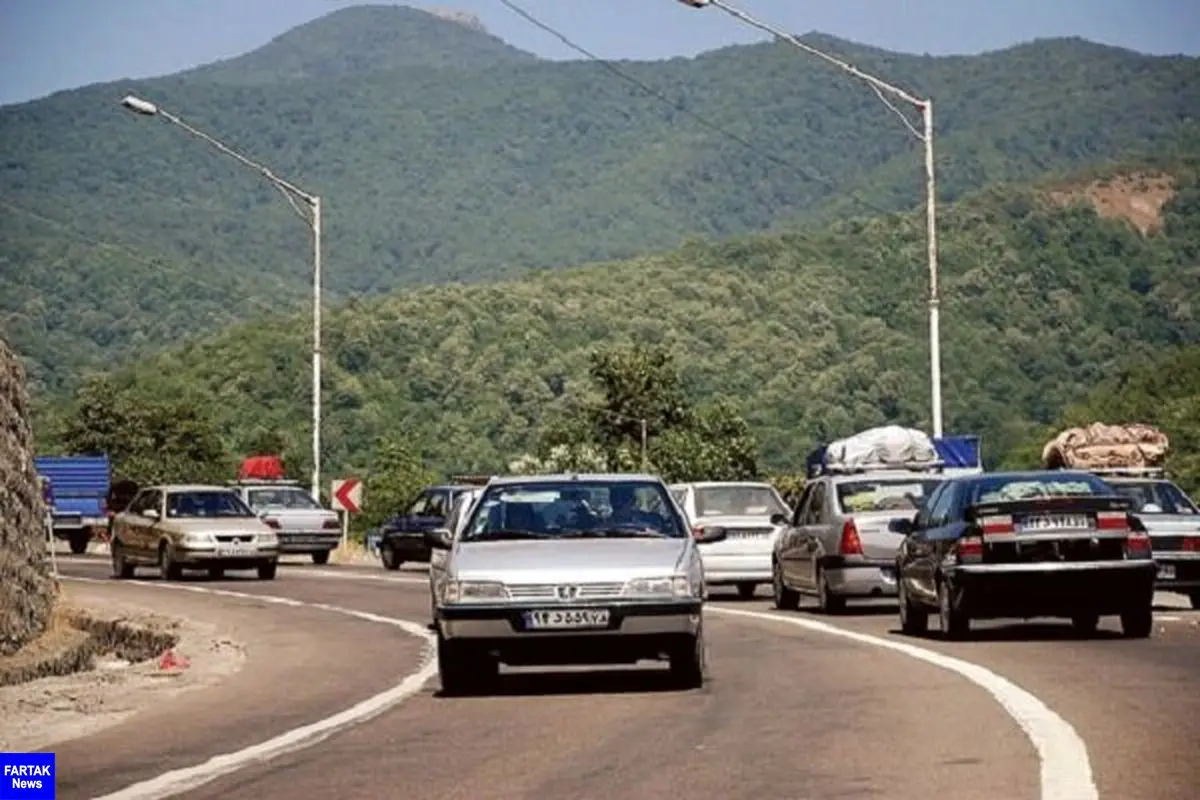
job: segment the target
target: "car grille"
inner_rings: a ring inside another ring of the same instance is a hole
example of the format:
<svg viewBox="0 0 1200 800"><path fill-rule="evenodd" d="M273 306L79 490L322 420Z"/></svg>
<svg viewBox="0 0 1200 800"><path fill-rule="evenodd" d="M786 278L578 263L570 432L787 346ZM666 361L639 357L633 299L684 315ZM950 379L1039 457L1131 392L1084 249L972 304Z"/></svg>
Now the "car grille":
<svg viewBox="0 0 1200 800"><path fill-rule="evenodd" d="M235 535L219 534L214 537L216 541L222 544L251 543L255 542L256 538L255 534L241 534Z"/></svg>
<svg viewBox="0 0 1200 800"><path fill-rule="evenodd" d="M540 583L536 584L506 584L512 599L555 600L559 599L557 592L559 586L566 585L578 587L578 593L569 599L580 600L601 599L618 597L623 593L624 583L613 582L571 583L565 582L561 584Z"/></svg>

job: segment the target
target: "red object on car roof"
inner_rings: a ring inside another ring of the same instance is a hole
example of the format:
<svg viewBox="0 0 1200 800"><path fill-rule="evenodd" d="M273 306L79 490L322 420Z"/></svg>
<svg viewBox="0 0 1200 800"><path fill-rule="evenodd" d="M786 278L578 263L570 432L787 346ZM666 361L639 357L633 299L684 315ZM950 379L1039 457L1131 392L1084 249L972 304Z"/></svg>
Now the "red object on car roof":
<svg viewBox="0 0 1200 800"><path fill-rule="evenodd" d="M253 479L264 480L279 480L286 476L280 456L259 455L245 458L242 463L238 476L239 480Z"/></svg>

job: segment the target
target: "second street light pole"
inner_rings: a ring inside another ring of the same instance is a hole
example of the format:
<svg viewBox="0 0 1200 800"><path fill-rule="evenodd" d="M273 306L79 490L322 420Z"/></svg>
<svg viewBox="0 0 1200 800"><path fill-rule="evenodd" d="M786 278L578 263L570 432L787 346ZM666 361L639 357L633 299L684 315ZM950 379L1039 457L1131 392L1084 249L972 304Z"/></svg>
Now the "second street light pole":
<svg viewBox="0 0 1200 800"><path fill-rule="evenodd" d="M754 17L722 0L676 0L692 8L717 8L744 23L767 33L829 63L847 73L867 83L885 105L900 117L906 127L924 146L926 206L927 252L929 276L928 306L929 324L931 419L934 437L939 439L943 434L943 417L941 383L939 263L938 255L933 115L932 100L919 98L860 70L847 62L826 53L801 41L797 37ZM914 106L922 112L923 131L916 130L905 115L885 97L884 92Z"/></svg>
<svg viewBox="0 0 1200 800"><path fill-rule="evenodd" d="M321 443L322 410L321 403L322 367L321 358L321 342L322 210L320 197L306 192L295 185L277 176L268 168L239 153L212 136L197 129L151 102L129 95L122 99L121 104L130 111L145 116L160 117L209 144L226 155L259 173L281 192L298 215L310 224L313 244L312 416L312 459L311 492L315 501L320 501ZM308 206L309 214L305 215L297 204L297 198Z"/></svg>

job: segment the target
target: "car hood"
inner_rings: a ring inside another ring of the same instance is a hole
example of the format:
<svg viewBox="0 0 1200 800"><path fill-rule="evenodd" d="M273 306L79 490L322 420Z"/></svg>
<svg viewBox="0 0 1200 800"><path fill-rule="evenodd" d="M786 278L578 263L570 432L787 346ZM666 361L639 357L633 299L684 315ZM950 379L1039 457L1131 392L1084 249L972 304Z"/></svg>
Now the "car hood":
<svg viewBox="0 0 1200 800"><path fill-rule="evenodd" d="M271 529L257 517L245 518L169 518L162 522L159 526L185 534L192 533L203 533L215 535L239 535L269 533Z"/></svg>
<svg viewBox="0 0 1200 800"><path fill-rule="evenodd" d="M625 581L633 578L659 576L678 572L689 541L682 539L571 539L560 540L477 542L459 543L454 553L452 569L458 579L497 580L514 583L527 582L584 581Z"/></svg>

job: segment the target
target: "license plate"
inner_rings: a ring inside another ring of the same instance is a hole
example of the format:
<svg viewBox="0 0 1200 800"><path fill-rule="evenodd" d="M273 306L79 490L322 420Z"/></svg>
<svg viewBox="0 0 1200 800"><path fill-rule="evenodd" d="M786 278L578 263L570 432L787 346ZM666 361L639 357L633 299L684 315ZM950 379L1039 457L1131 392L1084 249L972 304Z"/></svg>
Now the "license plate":
<svg viewBox="0 0 1200 800"><path fill-rule="evenodd" d="M258 550L252 545L226 545L217 547L215 552L218 557L242 557L254 555Z"/></svg>
<svg viewBox="0 0 1200 800"><path fill-rule="evenodd" d="M578 629L606 628L609 624L610 614L609 609L554 609L552 610L538 610L526 612L525 617L526 628L533 630Z"/></svg>
<svg viewBox="0 0 1200 800"><path fill-rule="evenodd" d="M1023 530L1034 531L1046 531L1080 529L1085 530L1091 528L1091 522L1089 517L1085 515L1047 515L1045 516L1031 517L1024 520L1019 527Z"/></svg>
<svg viewBox="0 0 1200 800"><path fill-rule="evenodd" d="M1175 565L1164 565L1166 564L1157 566L1157 579L1162 580L1175 580L1176 575Z"/></svg>

